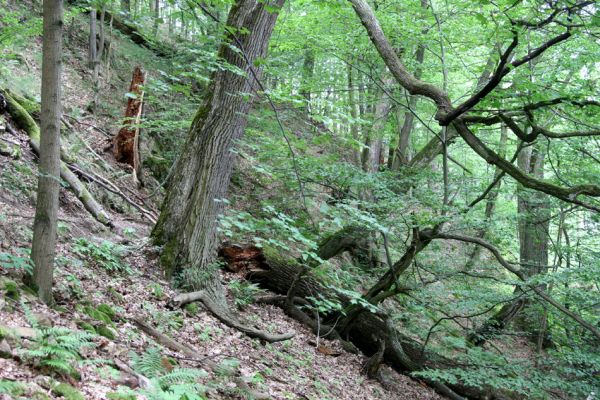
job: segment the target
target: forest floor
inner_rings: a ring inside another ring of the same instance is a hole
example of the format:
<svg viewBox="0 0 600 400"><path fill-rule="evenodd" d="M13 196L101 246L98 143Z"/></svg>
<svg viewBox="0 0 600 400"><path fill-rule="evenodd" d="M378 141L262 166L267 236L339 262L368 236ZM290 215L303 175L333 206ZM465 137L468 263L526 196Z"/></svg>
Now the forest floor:
<svg viewBox="0 0 600 400"><path fill-rule="evenodd" d="M94 339L96 346L84 352L87 362L79 368L81 379L66 379L88 399L105 399L121 385L130 383L129 377L112 366L116 359L130 365L132 358L154 349L182 366L204 369L204 361L209 359L219 363L237 360L239 373L249 386L276 399L436 399L440 397L422 383L383 367L393 379L393 386L384 388L376 381L369 380L360 372L366 357L345 352L337 343L316 338L310 330L288 317L278 307L250 305L240 312L240 317L258 328L275 333L294 331L295 335L291 340L270 344L262 343L224 325L202 308L171 309L168 302L176 293L164 278L158 265L159 250L150 245L148 238L151 225L113 197L94 187L93 194L103 202L115 225L114 230L103 226L91 217L67 188L62 188L60 193L59 238L54 284L57 304L53 309L42 305L19 284L22 273L4 263L0 267L0 327L17 328L23 337L18 343L0 340L0 380L25 383L21 398L61 398L58 394L48 389L48 377L51 373L19 356L19 349L31 341L31 322L26 315L30 309L39 323L78 330L99 323L89 314L101 304L109 305L117 315L105 325L109 332ZM64 67L64 85L66 113L71 124L64 132L63 144L82 164L127 190L129 195L137 199L147 199L151 192L134 189L129 172L113 160L110 152L104 152L108 137L116 131L124 104L124 94L133 65L131 61L116 66L109 82L105 82L101 96L104 112L93 116L85 109L91 98L90 76L85 59L85 28L82 20L71 29ZM26 262L32 237L37 167L25 133L0 132L1 136L22 149L18 160L0 155L0 252L14 262ZM34 98L39 96L41 42L36 40L20 53L26 65L14 65L2 79L9 89ZM198 357L194 361L157 343L134 324L137 317L175 340L194 349ZM243 398L246 394L237 392L230 378L212 373L203 378L209 398ZM131 51L135 45L123 37L114 37L113 44L118 51ZM146 50L138 47L137 53L148 57L144 64L148 69L160 63ZM19 285L20 301L9 295L9 279ZM232 275L223 273L224 283L236 278ZM11 397L0 393L0 399Z"/></svg>

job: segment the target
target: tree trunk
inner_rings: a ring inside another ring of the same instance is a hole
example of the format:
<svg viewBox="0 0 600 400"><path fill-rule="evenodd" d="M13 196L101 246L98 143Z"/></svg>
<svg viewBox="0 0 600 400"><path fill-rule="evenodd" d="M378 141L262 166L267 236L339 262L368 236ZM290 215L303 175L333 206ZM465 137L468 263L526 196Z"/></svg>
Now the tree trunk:
<svg viewBox="0 0 600 400"><path fill-rule="evenodd" d="M139 150L139 125L143 109L143 100L144 94L142 87L145 81L145 74L138 65L134 69L131 83L129 89L131 95L128 99L123 126L113 140L113 153L117 161L125 163L132 167L134 180L137 184L141 184L142 180L141 161Z"/></svg>
<svg viewBox="0 0 600 400"><path fill-rule="evenodd" d="M520 250L520 258L521 268L527 278L546 273L548 262L548 244L550 215L549 214L548 196L541 192L526 189L519 185L517 190L519 219L518 223ZM516 325L530 334L533 341L537 342L543 333L541 327L546 325L546 316L539 304L527 299L522 310L514 321ZM518 158L518 165L524 171L538 178L543 179L544 173L544 162L545 154L539 143L537 146L523 150Z"/></svg>
<svg viewBox="0 0 600 400"><path fill-rule="evenodd" d="M373 173L379 171L379 163L383 146L382 139L389 112L391 107L391 103L388 94L384 91L382 91L381 96L375 108L372 127L368 132L365 139L365 146L363 149L361 160L363 171ZM394 83L393 78L389 77L383 80L383 83L386 87Z"/></svg>
<svg viewBox="0 0 600 400"><path fill-rule="evenodd" d="M315 61L315 57L314 50L310 47L306 47L304 54L304 58L302 70L302 79L300 91L301 96L306 100L305 109L307 116L312 111L311 106L311 91L312 81L314 73Z"/></svg>
<svg viewBox="0 0 600 400"><path fill-rule="evenodd" d="M188 282L194 289L207 291L214 302L222 306L226 304L222 288L216 272L211 266L215 259L217 248L217 217L222 211L222 200L226 194L235 158L231 146L243 135L252 101L245 96L257 89L256 79L260 78L261 70L253 65L255 61L266 56L268 44L277 16L272 7L279 9L285 0L266 2L254 0L238 0L232 8L228 18L228 43L221 45L218 53L220 58L244 71L245 76L226 70L216 71L212 76L211 87L203 105L196 114L185 145L174 167L174 172L168 184L167 195L162 205L159 220L152 233L155 242L164 245L161 262L169 276L186 268L202 272L200 282ZM243 54L233 50L231 46L242 49Z"/></svg>
<svg viewBox="0 0 600 400"><path fill-rule="evenodd" d="M353 141L352 146L352 161L356 166L360 166L361 157L360 152L356 149L358 144L359 135L357 118L358 120L358 113L356 101L355 90L355 84L353 74L353 69L351 63L347 63L347 68L348 94L348 102L350 109L350 115L352 120L349 124L350 128L350 133Z"/></svg>
<svg viewBox="0 0 600 400"><path fill-rule="evenodd" d="M53 283L53 267L57 234L58 200L60 185L60 138L62 94L61 86L62 52L63 0L43 0L43 49L41 103L41 123L40 156L38 180L38 187L31 256L34 265L33 276L31 281L37 290L38 296L44 303L49 304L53 303L52 287Z"/></svg>

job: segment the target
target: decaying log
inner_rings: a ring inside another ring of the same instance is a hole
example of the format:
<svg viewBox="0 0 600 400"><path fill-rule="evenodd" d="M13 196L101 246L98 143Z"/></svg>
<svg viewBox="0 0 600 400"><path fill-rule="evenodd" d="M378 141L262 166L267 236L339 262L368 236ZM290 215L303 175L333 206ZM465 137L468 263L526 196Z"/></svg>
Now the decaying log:
<svg viewBox="0 0 600 400"><path fill-rule="evenodd" d="M141 170L141 162L139 148L139 126L143 109L143 104L144 92L142 88L145 81L145 75L140 66L135 66L129 90L130 95L128 99L124 117L124 124L113 140L113 153L116 160L130 165L133 169L133 176L136 184L141 184L142 177Z"/></svg>
<svg viewBox="0 0 600 400"><path fill-rule="evenodd" d="M172 350L183 354L191 359L196 360L198 359L199 352L191 347L182 344L174 340L168 336L158 331L139 318L133 318L132 321L138 328L148 335L152 337L160 344ZM263 393L258 392L250 388L246 382L241 377L237 376L233 378L234 382L241 391L248 393L255 399L269 399L270 397ZM220 373L219 365L215 362L205 357L202 362L207 368L216 373Z"/></svg>
<svg viewBox="0 0 600 400"><path fill-rule="evenodd" d="M103 224L112 227L112 223L108 215L101 206L94 198L84 185L70 169L68 164L64 160L64 151L61 151L61 158L60 175L63 180L67 182L72 191L94 218ZM6 102L6 109L16 124L28 134L30 145L34 152L39 155L40 149L40 129L38 125L27 110L17 101L12 96L8 91L0 90L0 94Z"/></svg>
<svg viewBox="0 0 600 400"><path fill-rule="evenodd" d="M270 334L250 327L243 324L234 317L224 310L218 305L212 301L205 291L195 291L197 292L186 293L178 295L171 300L172 304L178 307L196 301L202 302L212 314L216 316L220 321L227 325L244 333L250 337L266 341L270 343L291 339L296 334L292 332L284 334Z"/></svg>
<svg viewBox="0 0 600 400"><path fill-rule="evenodd" d="M421 343L398 331L387 316L364 311L358 314L346 328L344 338L349 340L369 357L383 348L383 358L386 363L398 371L404 373L417 371L429 368L435 369L451 367L456 364L449 359L423 348ZM301 267L295 260L282 257L273 249L265 249L252 260L245 260L245 269L241 271L246 279L253 281L268 289L280 294L280 296L270 296L261 300L285 307L287 292ZM295 295L295 301L306 302L306 298L311 297L315 298L320 296L341 302L344 307L350 303L348 299L325 286L309 273L298 284ZM456 400L466 397L476 399L504 399L508 397L502 393L491 394L488 390L470 387L461 384L451 385L425 380L430 386L443 395ZM336 333L329 338L340 337L335 320L335 316L323 322L310 317L296 306L295 311L287 314L312 328L320 326L322 333L329 333L329 329ZM222 248L219 253L227 262L227 267L233 264L236 271L240 271L236 266L235 254L249 254L241 248Z"/></svg>

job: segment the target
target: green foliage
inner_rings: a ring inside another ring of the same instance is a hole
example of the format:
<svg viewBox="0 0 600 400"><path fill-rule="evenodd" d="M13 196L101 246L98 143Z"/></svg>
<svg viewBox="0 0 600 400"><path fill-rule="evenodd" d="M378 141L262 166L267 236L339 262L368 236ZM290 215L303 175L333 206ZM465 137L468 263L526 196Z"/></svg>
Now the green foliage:
<svg viewBox="0 0 600 400"><path fill-rule="evenodd" d="M62 374L77 376L76 366L82 359L80 352L84 348L97 346L92 340L96 336L88 332L75 331L64 327L40 327L35 317L27 305L23 301L21 304L27 320L35 331L35 335L31 339L32 345L26 348L19 349L19 353L23 359L30 361L40 368L47 368L52 371Z"/></svg>
<svg viewBox="0 0 600 400"><path fill-rule="evenodd" d="M0 394L5 394L16 398L24 393L26 389L27 385L21 382L12 381L4 379L0 379Z"/></svg>
<svg viewBox="0 0 600 400"><path fill-rule="evenodd" d="M228 283L228 287L234 298L234 304L240 309L244 309L248 305L253 303L258 295L264 293L263 289L259 288L259 286L253 283L243 280L234 279Z"/></svg>
<svg viewBox="0 0 600 400"><path fill-rule="evenodd" d="M133 368L141 374L151 378L151 388L140 390L139 393L143 394L146 398L156 400L203 400L206 387L198 382L199 379L207 376L206 372L198 369L173 367L167 359L161 355L160 349L156 348L150 348L141 355L132 354L132 360Z"/></svg>
<svg viewBox="0 0 600 400"><path fill-rule="evenodd" d="M30 248L16 248L14 254L4 252L0 252L0 268L8 269L24 270L27 274L31 274L33 269L33 265L30 256Z"/></svg>
<svg viewBox="0 0 600 400"><path fill-rule="evenodd" d="M100 245L83 238L78 238L73 246L73 252L77 254L86 260L90 264L99 266L110 273L131 273L132 271L130 266L122 261L123 255L125 250L123 246L120 246L108 241L103 241Z"/></svg>
<svg viewBox="0 0 600 400"><path fill-rule="evenodd" d="M14 281L7 279L5 280L4 281L4 286L3 288L5 292L5 296L14 300L19 300L21 295L20 292L19 286Z"/></svg>

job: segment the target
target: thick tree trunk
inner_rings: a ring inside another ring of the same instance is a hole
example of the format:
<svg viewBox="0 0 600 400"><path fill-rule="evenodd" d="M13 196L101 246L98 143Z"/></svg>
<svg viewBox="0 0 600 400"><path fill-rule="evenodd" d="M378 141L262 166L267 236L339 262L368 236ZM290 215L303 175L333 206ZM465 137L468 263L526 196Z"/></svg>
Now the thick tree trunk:
<svg viewBox="0 0 600 400"><path fill-rule="evenodd" d="M549 211L548 196L543 193L526 189L519 185L517 190L519 219L518 224L520 248L520 258L521 268L527 278L546 273L548 262L548 245L550 216ZM530 334L532 339L535 343L545 334L542 327L546 326L546 315L539 304L527 299L522 310L517 316L515 322L517 326ZM522 151L518 158L518 165L523 171L543 180L545 151L538 145Z"/></svg>
<svg viewBox="0 0 600 400"><path fill-rule="evenodd" d="M62 104L61 75L62 69L62 44L63 0L43 0L43 59L42 66L40 155L36 209L33 230L33 236L31 256L34 266L31 282L35 287L39 297L44 303L49 304L53 303L52 287L53 283L53 269L57 232L57 225L60 182L60 135Z"/></svg>
<svg viewBox="0 0 600 400"><path fill-rule="evenodd" d="M261 70L253 65L256 60L266 56L268 44L277 16L276 10L283 5L284 0L265 2L254 0L238 0L230 11L227 24L230 28L227 42L218 49L220 58L244 71L244 75L227 70L220 70L213 74L209 93L195 117L185 145L176 163L161 210L161 214L152 234L156 243L164 245L161 260L168 276L187 268L203 272L193 284L195 290L205 290L215 303L225 307L226 303L216 270L210 268L217 253L217 217L222 211L222 201L226 195L235 158L232 147L243 134L247 123L247 115L253 102L245 96L256 89ZM230 47L241 49L242 54Z"/></svg>

